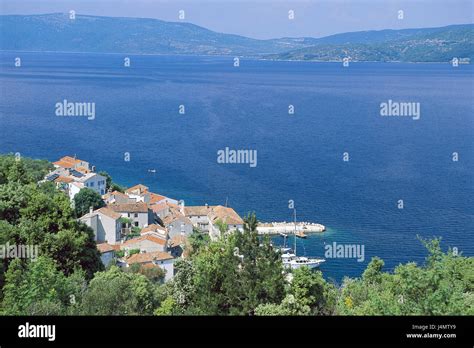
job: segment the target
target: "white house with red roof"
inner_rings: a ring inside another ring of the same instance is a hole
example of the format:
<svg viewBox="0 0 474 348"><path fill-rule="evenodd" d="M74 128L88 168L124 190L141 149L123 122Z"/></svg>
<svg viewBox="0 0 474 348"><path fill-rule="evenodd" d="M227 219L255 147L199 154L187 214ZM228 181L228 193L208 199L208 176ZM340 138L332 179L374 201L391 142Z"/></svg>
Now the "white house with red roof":
<svg viewBox="0 0 474 348"><path fill-rule="evenodd" d="M64 190L69 196L71 201L77 193L83 188L88 188L103 196L106 192L106 178L99 174L95 173L95 168L91 167L89 163L83 160L77 159L74 157L66 156L53 163L56 169L46 175L43 181L51 181L56 183L57 187Z"/></svg>

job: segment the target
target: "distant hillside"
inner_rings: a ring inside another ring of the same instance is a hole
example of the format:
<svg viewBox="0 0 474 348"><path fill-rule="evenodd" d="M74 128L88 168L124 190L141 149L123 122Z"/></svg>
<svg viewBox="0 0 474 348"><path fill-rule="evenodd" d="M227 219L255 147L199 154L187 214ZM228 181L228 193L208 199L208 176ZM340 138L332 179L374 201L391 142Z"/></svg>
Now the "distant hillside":
<svg viewBox="0 0 474 348"><path fill-rule="evenodd" d="M164 54L176 54L255 55L271 53L277 53L308 46L302 43L273 40L258 40L236 35L217 33L190 23L170 22L155 19L104 17L77 15L75 20L70 20L68 14L47 14L45 15L8 15L0 16L1 50L61 51L74 52Z"/></svg>
<svg viewBox="0 0 474 348"><path fill-rule="evenodd" d="M448 62L454 57L474 59L474 25L469 25L459 25L440 28L414 29L391 31L385 30L381 31L363 32L340 34L318 39L313 46L278 54L268 55L267 59L331 61L341 60L345 57L349 57L354 61L393 61L416 62Z"/></svg>
<svg viewBox="0 0 474 348"><path fill-rule="evenodd" d="M283 38L267 40L258 40L237 35L218 33L193 24L181 22L168 22L155 19L104 17L77 15L75 20L70 20L68 14L47 14L43 15L0 15L0 50L23 51L44 51L155 54L194 54L250 56L271 59L333 61L349 56L355 61L411 61L415 62L448 61L454 57L473 58L474 47L473 42L474 25L456 25L439 28L433 28L369 31L336 34L322 38Z"/></svg>

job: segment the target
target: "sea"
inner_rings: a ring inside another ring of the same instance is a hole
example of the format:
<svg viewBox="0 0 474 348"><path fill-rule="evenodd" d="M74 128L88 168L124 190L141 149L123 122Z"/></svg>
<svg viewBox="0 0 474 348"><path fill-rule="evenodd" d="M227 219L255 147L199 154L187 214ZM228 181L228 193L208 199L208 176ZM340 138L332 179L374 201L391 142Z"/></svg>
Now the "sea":
<svg viewBox="0 0 474 348"><path fill-rule="evenodd" d="M351 62L346 68L339 62L270 61L242 58L236 67L234 57L141 55L72 53L0 52L0 153L19 153L23 156L54 161L65 155L76 156L111 174L115 182L127 186L140 183L149 187L151 191L184 201L186 205L229 205L242 216L254 211L260 221L293 221L293 212L288 203L293 201L298 221L315 222L326 225L327 231L297 240L297 255L324 257L329 247L335 245L363 247L365 257L328 257L320 269L326 278L338 284L346 277L360 277L371 258L377 256L385 260L385 271L393 271L399 263L415 262L422 266L427 253L419 238L441 237L443 249L453 248L466 256L474 256L474 70L472 65L388 63ZM57 103L94 103L95 117L57 115ZM219 163L218 152L226 149L255 151L257 163ZM381 116L382 103L414 103L419 106L419 116ZM284 238L275 235L273 243L283 245ZM291 235L286 242L293 244Z"/></svg>

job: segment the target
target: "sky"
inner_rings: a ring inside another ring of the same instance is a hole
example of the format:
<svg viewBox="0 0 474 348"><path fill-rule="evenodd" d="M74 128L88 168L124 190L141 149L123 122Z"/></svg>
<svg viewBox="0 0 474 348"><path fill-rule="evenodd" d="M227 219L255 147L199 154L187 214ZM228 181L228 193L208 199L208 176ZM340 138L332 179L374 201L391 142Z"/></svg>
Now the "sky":
<svg viewBox="0 0 474 348"><path fill-rule="evenodd" d="M366 30L436 27L454 24L474 23L474 0L262 0L0 0L0 14L37 14L75 11L79 14L106 16L155 18L170 21L178 21L179 10L185 10L185 22L190 22L218 32L236 34L261 39L284 37L321 37L337 33ZM294 19L290 20L288 16L290 10L294 10ZM403 10L403 19L398 19L399 10Z"/></svg>

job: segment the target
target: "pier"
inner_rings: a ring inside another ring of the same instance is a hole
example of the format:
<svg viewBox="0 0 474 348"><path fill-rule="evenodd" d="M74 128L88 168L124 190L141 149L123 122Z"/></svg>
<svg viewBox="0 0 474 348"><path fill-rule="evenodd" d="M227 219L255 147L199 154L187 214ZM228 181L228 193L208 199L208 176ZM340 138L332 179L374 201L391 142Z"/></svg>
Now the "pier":
<svg viewBox="0 0 474 348"><path fill-rule="evenodd" d="M273 222L269 223L258 223L257 230L258 234L283 235L295 234L295 224L291 222ZM316 223L300 222L296 224L296 233L303 236L309 233L320 233L325 231L326 229L324 225Z"/></svg>

